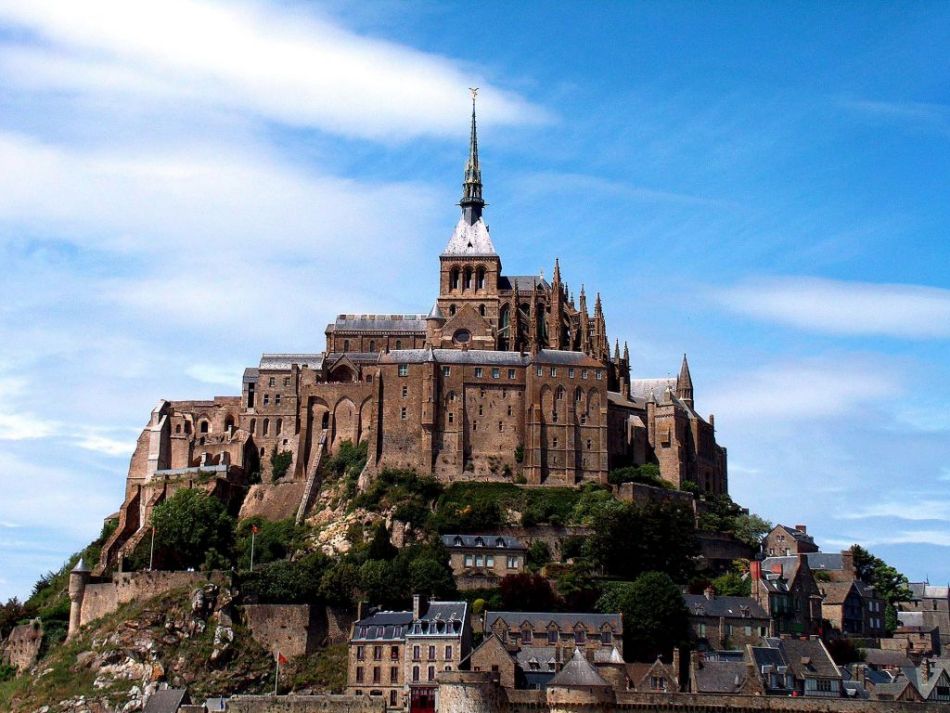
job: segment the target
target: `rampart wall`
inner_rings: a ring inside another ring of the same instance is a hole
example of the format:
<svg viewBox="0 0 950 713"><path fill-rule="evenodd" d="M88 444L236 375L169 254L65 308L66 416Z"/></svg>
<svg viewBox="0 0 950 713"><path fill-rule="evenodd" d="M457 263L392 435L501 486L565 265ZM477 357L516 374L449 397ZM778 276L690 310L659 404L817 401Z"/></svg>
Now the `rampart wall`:
<svg viewBox="0 0 950 713"><path fill-rule="evenodd" d="M285 696L235 696L230 698L227 705L228 713L385 713L386 708L385 703L382 697L330 695L289 695Z"/></svg>

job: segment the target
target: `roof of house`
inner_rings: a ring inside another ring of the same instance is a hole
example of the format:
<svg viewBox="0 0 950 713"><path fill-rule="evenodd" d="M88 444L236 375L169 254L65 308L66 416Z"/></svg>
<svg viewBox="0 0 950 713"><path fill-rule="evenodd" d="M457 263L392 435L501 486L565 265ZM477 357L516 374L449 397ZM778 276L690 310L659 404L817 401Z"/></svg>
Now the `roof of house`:
<svg viewBox="0 0 950 713"><path fill-rule="evenodd" d="M901 626L909 628L914 627L925 627L924 616L924 612L914 612L898 611L896 614Z"/></svg>
<svg viewBox="0 0 950 713"><path fill-rule="evenodd" d="M749 673L746 663L742 661L704 661L692 670L697 692L702 693L735 693L741 691Z"/></svg>
<svg viewBox="0 0 950 713"><path fill-rule="evenodd" d="M501 276L499 280L499 289L504 290L513 290L516 286L520 293L527 293L532 291L536 287L541 290L546 290L550 285L544 278L539 275L531 275L527 276Z"/></svg>
<svg viewBox="0 0 950 713"><path fill-rule="evenodd" d="M593 666L586 658L579 648L575 648L573 655L567 664L549 681L549 686L558 687L610 687L609 683L603 679Z"/></svg>
<svg viewBox="0 0 950 713"><path fill-rule="evenodd" d="M819 583L819 589L823 595L823 604L835 605L844 604L854 587L854 582L828 582L826 583Z"/></svg>
<svg viewBox="0 0 950 713"><path fill-rule="evenodd" d="M300 366L306 366L312 369L321 369L326 355L322 353L272 354L264 353L261 357L259 365L259 369L275 370L289 370L294 363Z"/></svg>
<svg viewBox="0 0 950 713"><path fill-rule="evenodd" d="M950 598L950 586L931 585L927 583L910 583L909 588L914 599L932 598L945 599Z"/></svg>
<svg viewBox="0 0 950 713"><path fill-rule="evenodd" d="M820 677L825 678L841 678L841 673L820 640L816 638L800 639L795 638L779 639L770 638L765 640L769 646L780 649L792 673L798 678Z"/></svg>
<svg viewBox="0 0 950 713"><path fill-rule="evenodd" d="M525 550L524 545L517 539L513 537L491 534L472 535L456 534L441 535L442 544L449 548L482 548L516 550Z"/></svg>
<svg viewBox="0 0 950 713"><path fill-rule="evenodd" d="M710 600L704 595L683 594L683 600L691 615L700 616L769 619L768 615L758 602L750 597L724 596L713 596Z"/></svg>
<svg viewBox="0 0 950 713"><path fill-rule="evenodd" d="M930 675L925 678L923 669L926 664L924 663L917 667L905 667L901 668L901 672L909 679L925 700L929 698L934 689L938 684L947 685L950 680L950 661L945 661L938 660L930 662L931 668Z"/></svg>
<svg viewBox="0 0 950 713"><path fill-rule="evenodd" d="M530 623L533 629L545 629L552 621L561 631L572 630L578 623L589 629L599 629L605 625L618 634L622 632L622 619L619 613L600 614L594 613L533 612L519 612L502 611L498 612L486 612L485 619L485 630L490 630L499 619L503 620L509 628L518 628L526 621Z"/></svg>
<svg viewBox="0 0 950 713"><path fill-rule="evenodd" d="M520 667L525 671L555 671L558 663L558 647L552 646L522 646L519 650L512 655Z"/></svg>
<svg viewBox="0 0 950 713"><path fill-rule="evenodd" d="M420 615L418 619L412 621L406 633L407 637L443 636L458 635L462 633L467 617L467 601L433 601L428 603L424 611Z"/></svg>
<svg viewBox="0 0 950 713"><path fill-rule="evenodd" d="M340 314L333 323L327 326L327 331L380 332L387 333L426 333L426 315L422 314Z"/></svg>
<svg viewBox="0 0 950 713"><path fill-rule="evenodd" d="M886 650L878 648L869 648L864 649L865 659L865 663L871 666L896 667L898 668L911 665L910 661L905 654L899 651Z"/></svg>
<svg viewBox="0 0 950 713"><path fill-rule="evenodd" d="M780 648L765 646L750 647L753 660L757 668L760 670L762 666L789 666L786 660L783 652Z"/></svg>
<svg viewBox="0 0 950 713"><path fill-rule="evenodd" d="M180 706L189 702L188 693L186 689L175 689L169 688L156 691L149 697L144 706L143 713L177 713Z"/></svg>
<svg viewBox="0 0 950 713"><path fill-rule="evenodd" d="M676 385L676 377L666 377L664 378L640 379L632 379L630 383L630 391L631 397L647 400L652 393L654 400L661 400L665 392L668 388L675 389Z"/></svg>
<svg viewBox="0 0 950 713"><path fill-rule="evenodd" d="M407 630L413 618L412 612L403 611L401 612L386 611L374 613L357 621L354 625L351 641L366 641L399 640L404 639Z"/></svg>
<svg viewBox="0 0 950 713"><path fill-rule="evenodd" d="M783 530L797 541L810 544L814 544L814 540L813 537L804 532L795 528L779 524L775 529L781 529Z"/></svg>
<svg viewBox="0 0 950 713"><path fill-rule="evenodd" d="M834 553L814 552L806 554L810 568L814 570L828 570L835 571L844 569L844 559L841 553Z"/></svg>

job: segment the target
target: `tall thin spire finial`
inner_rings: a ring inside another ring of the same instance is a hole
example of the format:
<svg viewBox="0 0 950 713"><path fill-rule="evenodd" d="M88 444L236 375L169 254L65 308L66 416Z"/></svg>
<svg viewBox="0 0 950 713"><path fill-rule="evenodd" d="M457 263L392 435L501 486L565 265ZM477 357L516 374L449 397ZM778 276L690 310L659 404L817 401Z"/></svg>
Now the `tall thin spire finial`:
<svg viewBox="0 0 950 713"><path fill-rule="evenodd" d="M477 86L470 89L472 100L472 107L469 156L465 168L462 197L459 204L462 208L464 217L470 225L476 223L481 216L485 204L482 195L482 187L478 153L476 114L475 104L478 91Z"/></svg>

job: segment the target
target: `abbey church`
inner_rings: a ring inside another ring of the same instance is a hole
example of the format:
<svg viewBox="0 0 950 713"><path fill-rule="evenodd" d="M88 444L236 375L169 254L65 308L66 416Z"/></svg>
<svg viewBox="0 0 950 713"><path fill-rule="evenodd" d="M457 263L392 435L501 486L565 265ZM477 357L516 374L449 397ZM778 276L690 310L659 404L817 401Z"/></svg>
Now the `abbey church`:
<svg viewBox="0 0 950 713"><path fill-rule="evenodd" d="M716 444L713 418L703 419L695 410L693 386L685 355L676 378L632 379L628 348L610 344L600 294L594 296L592 311L583 287L575 300L563 280L557 259L550 275L506 275L485 221L474 102L469 152L462 185L461 216L439 258L438 293L426 314L340 314L326 329L326 351L307 354L263 354L258 366L245 370L240 395L201 401L159 401L139 439L131 461L119 528L104 548L101 568L137 542L153 507L180 486L192 487L197 480L221 491L244 487L254 472L271 481L271 454L284 452L291 461L283 480L304 483L309 494L323 459L337 452L344 441L367 443L369 458L361 482L388 468L405 468L449 482L462 479L516 482L537 486L606 483L609 470L629 465L657 463L661 477L677 488L689 480L707 493L727 493L726 449Z"/></svg>

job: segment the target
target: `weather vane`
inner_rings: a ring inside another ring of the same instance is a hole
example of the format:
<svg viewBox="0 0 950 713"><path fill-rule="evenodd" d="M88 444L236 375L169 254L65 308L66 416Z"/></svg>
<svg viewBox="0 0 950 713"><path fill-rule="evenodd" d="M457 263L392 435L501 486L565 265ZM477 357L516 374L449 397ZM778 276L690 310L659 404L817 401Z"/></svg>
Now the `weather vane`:
<svg viewBox="0 0 950 713"><path fill-rule="evenodd" d="M479 89L478 87L472 88L470 87L469 89L471 93L473 101L473 104L476 98Z"/></svg>

